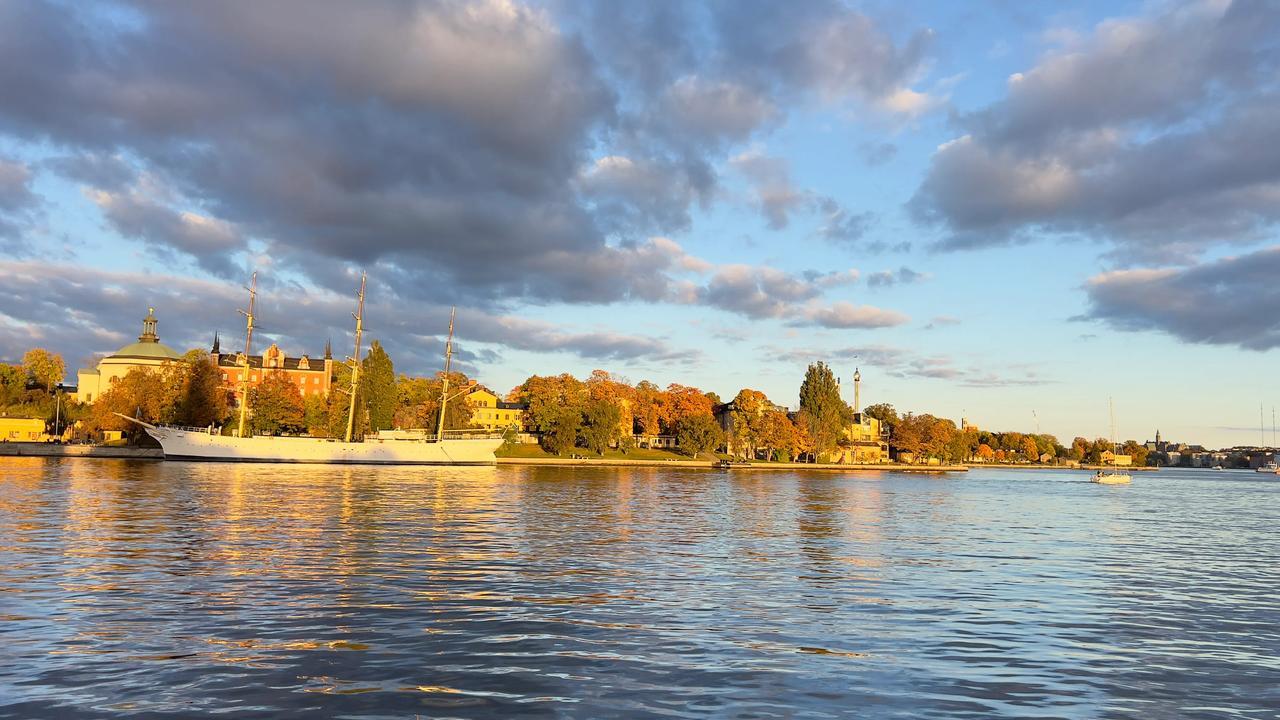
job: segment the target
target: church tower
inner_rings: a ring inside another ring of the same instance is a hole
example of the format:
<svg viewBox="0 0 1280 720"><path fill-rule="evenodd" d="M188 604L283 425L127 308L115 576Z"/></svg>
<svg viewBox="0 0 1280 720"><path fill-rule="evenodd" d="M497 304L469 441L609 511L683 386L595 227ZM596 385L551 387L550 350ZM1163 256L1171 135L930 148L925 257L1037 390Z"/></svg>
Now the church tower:
<svg viewBox="0 0 1280 720"><path fill-rule="evenodd" d="M143 333L138 338L138 342L149 343L158 343L159 339L157 333L157 320L154 314L154 307L148 307L148 314L143 321Z"/></svg>
<svg viewBox="0 0 1280 720"><path fill-rule="evenodd" d="M855 372L853 377L854 383L854 398L853 411L856 415L861 412L860 403L860 385L861 377L859 369L855 368Z"/></svg>

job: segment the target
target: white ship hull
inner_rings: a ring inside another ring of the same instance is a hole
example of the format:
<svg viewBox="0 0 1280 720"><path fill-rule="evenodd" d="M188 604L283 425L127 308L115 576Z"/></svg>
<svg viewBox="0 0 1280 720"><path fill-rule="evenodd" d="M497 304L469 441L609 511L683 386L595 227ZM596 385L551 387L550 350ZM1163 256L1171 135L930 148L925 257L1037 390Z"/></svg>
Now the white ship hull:
<svg viewBox="0 0 1280 720"><path fill-rule="evenodd" d="M349 443L326 438L257 436L244 438L218 435L203 431L149 425L144 423L145 431L160 443L167 459L225 462L237 462L422 465L492 465L496 462L494 453L503 441L500 437L471 437L449 438L439 441L420 438L374 439Z"/></svg>

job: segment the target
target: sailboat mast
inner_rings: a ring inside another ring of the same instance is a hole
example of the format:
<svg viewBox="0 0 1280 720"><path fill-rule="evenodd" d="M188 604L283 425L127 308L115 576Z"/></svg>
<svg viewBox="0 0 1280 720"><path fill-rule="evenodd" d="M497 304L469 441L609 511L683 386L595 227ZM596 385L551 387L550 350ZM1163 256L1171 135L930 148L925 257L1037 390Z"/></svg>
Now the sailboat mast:
<svg viewBox="0 0 1280 720"><path fill-rule="evenodd" d="M445 416L448 393L449 372L451 368L452 340L456 310L456 306L451 309L448 334L446 343L444 369L442 379L442 387L438 423L437 439L442 441L445 423Z"/></svg>
<svg viewBox="0 0 1280 720"><path fill-rule="evenodd" d="M249 391L249 376L251 344L254 326L256 299L256 271L251 275L250 298L248 309L239 311L246 317L246 336L245 347L242 361L240 409L238 427L238 437L245 438Z"/></svg>
<svg viewBox="0 0 1280 720"><path fill-rule="evenodd" d="M345 442L352 442L355 415L358 398L357 394L359 383L361 345L363 326L362 320L367 274L362 272L361 284L358 297L358 310L352 315L356 322L355 331L354 354L350 361L350 365L352 373L350 392L350 403L345 436Z"/></svg>
<svg viewBox="0 0 1280 720"><path fill-rule="evenodd" d="M1110 430L1111 428L1111 440L1113 456L1113 465L1116 465L1116 456L1118 453L1118 449L1116 441L1116 430L1114 412L1114 402L1113 398L1109 398Z"/></svg>

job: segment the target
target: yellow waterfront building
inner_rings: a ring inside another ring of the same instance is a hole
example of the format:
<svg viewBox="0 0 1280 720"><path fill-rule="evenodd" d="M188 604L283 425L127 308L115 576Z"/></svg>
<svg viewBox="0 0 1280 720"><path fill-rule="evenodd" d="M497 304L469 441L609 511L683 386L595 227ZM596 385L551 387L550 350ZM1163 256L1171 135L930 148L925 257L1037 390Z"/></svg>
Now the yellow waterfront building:
<svg viewBox="0 0 1280 720"><path fill-rule="evenodd" d="M513 426L518 429L522 428L525 405L502 401L496 394L481 385L475 383L465 396L472 410L471 425L491 431L499 431Z"/></svg>
<svg viewBox="0 0 1280 720"><path fill-rule="evenodd" d="M41 442L51 440L46 433L46 423L44 419L38 418L14 417L0 416L0 442Z"/></svg>
<svg viewBox="0 0 1280 720"><path fill-rule="evenodd" d="M148 308L148 314L143 321L143 331L136 342L125 346L100 361L95 368L81 368L77 374L77 390L75 397L79 402L92 403L118 379L123 377L134 368L158 368L168 363L181 360L181 353L159 342L157 331L157 320L154 314L154 308Z"/></svg>

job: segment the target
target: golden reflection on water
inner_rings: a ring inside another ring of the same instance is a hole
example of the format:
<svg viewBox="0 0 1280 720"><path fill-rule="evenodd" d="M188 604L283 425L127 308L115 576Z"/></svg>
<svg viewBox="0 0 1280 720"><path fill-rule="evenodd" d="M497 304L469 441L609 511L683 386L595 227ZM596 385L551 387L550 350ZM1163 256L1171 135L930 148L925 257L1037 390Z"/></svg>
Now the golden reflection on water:
<svg viewBox="0 0 1280 720"><path fill-rule="evenodd" d="M1222 487L1200 488L1194 502L1154 484L1105 494L1049 473L1016 482L989 475L926 478L868 474L522 467L446 469L227 465L0 459L0 600L12 662L0 667L0 692L16 687L41 706L120 713L188 712L194 703L236 698L268 715L408 716L439 711L469 717L519 715L523 706L554 717L577 701L582 717L607 715L623 706L645 713L780 714L779 696L811 715L886 695L974 708L985 718L1031 710L1070 716L1104 715L1095 698L1146 698L1130 689L1157 682L1142 673L1200 663L1178 679L1207 703L1248 695L1223 677L1275 677L1277 571L1252 556L1280 554L1264 497L1225 506ZM704 706L667 704L671 697L722 702Z"/></svg>

